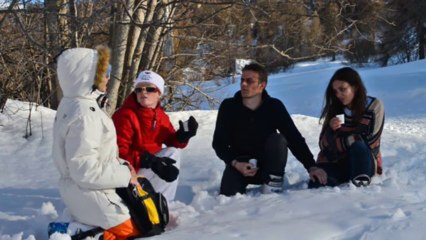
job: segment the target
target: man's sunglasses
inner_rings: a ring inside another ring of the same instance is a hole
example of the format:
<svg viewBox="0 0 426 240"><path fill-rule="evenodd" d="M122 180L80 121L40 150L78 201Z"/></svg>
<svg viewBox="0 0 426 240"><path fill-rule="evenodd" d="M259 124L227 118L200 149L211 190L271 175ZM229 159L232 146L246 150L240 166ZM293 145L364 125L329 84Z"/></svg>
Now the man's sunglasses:
<svg viewBox="0 0 426 240"><path fill-rule="evenodd" d="M146 91L148 93L153 93L158 91L159 90L155 87L138 87L134 89L135 93L140 93L144 91Z"/></svg>
<svg viewBox="0 0 426 240"><path fill-rule="evenodd" d="M246 82L247 85L250 85L255 83L259 83L259 80L254 79L250 78L241 78L241 84L244 82Z"/></svg>

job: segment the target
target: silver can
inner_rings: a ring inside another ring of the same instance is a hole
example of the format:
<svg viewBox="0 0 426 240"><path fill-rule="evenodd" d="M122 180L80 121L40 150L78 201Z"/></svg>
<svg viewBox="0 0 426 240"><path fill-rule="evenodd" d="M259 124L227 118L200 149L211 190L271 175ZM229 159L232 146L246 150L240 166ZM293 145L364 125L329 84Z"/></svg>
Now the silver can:
<svg viewBox="0 0 426 240"><path fill-rule="evenodd" d="M254 168L257 168L257 159L250 159L248 162L254 166Z"/></svg>

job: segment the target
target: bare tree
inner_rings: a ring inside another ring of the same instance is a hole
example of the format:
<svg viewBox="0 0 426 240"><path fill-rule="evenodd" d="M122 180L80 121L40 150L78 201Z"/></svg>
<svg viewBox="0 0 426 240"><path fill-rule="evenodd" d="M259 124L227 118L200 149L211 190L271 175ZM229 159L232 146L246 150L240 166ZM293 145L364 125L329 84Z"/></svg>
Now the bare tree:
<svg viewBox="0 0 426 240"><path fill-rule="evenodd" d="M423 26L426 22L426 17L424 13L426 10L426 3L423 1L411 1L391 0L386 3L387 9L388 7L387 17L390 24L383 24L380 36L380 56L379 60L383 65L387 65L390 60L395 63L412 61L418 59L425 59L425 35Z"/></svg>
<svg viewBox="0 0 426 240"><path fill-rule="evenodd" d="M384 15L382 10L392 6L396 9L414 3L397 0L387 1L382 0L376 1L335 0L325 1L303 0L279 1L259 0L255 1L225 0L210 1L202 0L122 0L118 1L102 0L97 1L53 0L26 2L25 8L16 8L18 1L14 0L8 9L0 10L0 106L5 98L14 98L35 102L55 109L62 95L56 78L55 58L62 50L72 47L85 47L92 48L99 44L108 44L112 50L112 77L109 88L110 102L109 113L113 112L131 91L133 81L141 70L149 69L160 73L166 81L165 107L170 110L197 109L203 101L214 106L219 102L206 87L206 81L215 80L214 88L221 84L218 80L226 78L234 81L236 59L253 59L265 65L272 71L280 71L299 61L326 56L334 56L344 53L347 58L355 62L370 60L377 49L378 40L387 39L385 23L392 27L398 25L395 19L394 25L385 18L399 16L397 11L393 14ZM407 51L406 56L411 56L414 48L420 57L424 50L421 38L410 39L396 47L386 48L391 41L383 41L385 49L400 49L389 52ZM423 16L416 11L416 21L409 19L402 23L413 27L400 29L400 39L421 35Z"/></svg>
<svg viewBox="0 0 426 240"><path fill-rule="evenodd" d="M127 0L125 4L117 4L114 8L113 24L112 45L113 52L111 61L112 65L112 71L109 90L110 98L110 108L108 109L111 114L114 110L117 102L118 96L118 90L120 86L120 82L122 79L124 66L124 62L129 62L125 60L126 52L128 41L128 36L130 25L130 20L133 14L135 2L134 0Z"/></svg>

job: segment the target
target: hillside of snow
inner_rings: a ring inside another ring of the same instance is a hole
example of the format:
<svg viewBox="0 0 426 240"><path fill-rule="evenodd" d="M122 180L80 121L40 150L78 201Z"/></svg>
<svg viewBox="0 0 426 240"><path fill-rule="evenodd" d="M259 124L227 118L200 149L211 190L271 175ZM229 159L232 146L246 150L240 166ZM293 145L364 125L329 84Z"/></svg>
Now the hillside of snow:
<svg viewBox="0 0 426 240"><path fill-rule="evenodd" d="M382 152L384 164L384 175L374 178L371 186L358 188L348 184L339 187L308 190L307 185L308 175L300 163L290 154L286 169L285 190L282 194L261 195L255 186L247 194L230 197L218 196L218 190L224 165L217 157L211 147L212 137L217 114L217 110L203 110L168 113L176 127L179 120L193 115L199 122L199 131L182 154L182 164L176 202L170 206L173 214L178 216L177 225L169 227L165 233L151 239L173 239L177 240L198 239L243 239L247 240L292 239L425 239L423 225L426 221L426 115L426 60L411 63L382 68L358 69L370 94L383 100L386 113L386 121L382 141ZM55 111L41 107L31 109L31 125L32 135L25 139L28 127L29 104L9 99L4 112L0 116L0 240L47 240L47 224L60 216L64 208L57 189L58 174L51 160L52 130ZM298 65L289 72L270 75L267 90L271 95L283 101L315 156L318 152L318 139L320 128L318 116L322 106L324 91L332 74L343 64L318 61ZM231 97L240 86L236 83L222 88L218 96Z"/></svg>

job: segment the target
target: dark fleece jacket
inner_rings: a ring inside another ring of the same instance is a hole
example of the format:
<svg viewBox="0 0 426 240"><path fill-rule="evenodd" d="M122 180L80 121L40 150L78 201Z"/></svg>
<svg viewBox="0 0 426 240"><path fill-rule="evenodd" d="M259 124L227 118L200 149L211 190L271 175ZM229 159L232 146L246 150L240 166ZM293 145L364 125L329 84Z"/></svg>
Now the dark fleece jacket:
<svg viewBox="0 0 426 240"><path fill-rule="evenodd" d="M244 106L242 102L241 92L239 90L233 98L225 99L220 106L218 113L212 145L218 157L228 164L238 156L248 155L262 160L266 140L269 135L278 131L286 138L289 148L293 154L303 165L308 170L310 167L315 166L315 161L304 139L296 127L284 105L280 100L270 97L266 91L263 92L262 99L262 104L254 111Z"/></svg>

